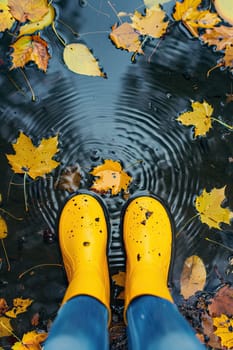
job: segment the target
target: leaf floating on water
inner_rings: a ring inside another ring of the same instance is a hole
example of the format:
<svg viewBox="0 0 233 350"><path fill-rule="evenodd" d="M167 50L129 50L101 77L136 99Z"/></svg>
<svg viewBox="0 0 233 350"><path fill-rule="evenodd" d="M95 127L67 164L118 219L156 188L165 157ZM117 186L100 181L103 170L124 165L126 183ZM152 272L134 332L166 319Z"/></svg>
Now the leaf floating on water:
<svg viewBox="0 0 233 350"><path fill-rule="evenodd" d="M32 304L33 300L29 299L15 298L13 301L13 308L5 313L5 315L12 318L16 318L18 314L20 314L26 312L28 307Z"/></svg>
<svg viewBox="0 0 233 350"><path fill-rule="evenodd" d="M213 107L210 105L205 101L203 103L197 102L192 102L192 107L193 111L189 112L186 112L180 115L180 116L176 119L182 123L182 124L187 126L194 125L194 135L195 137L200 136L205 136L206 134L212 126L212 122L211 118L213 111Z"/></svg>
<svg viewBox="0 0 233 350"><path fill-rule="evenodd" d="M97 178L93 184L91 189L97 192L105 193L111 190L112 195L116 195L122 190L127 190L128 187L132 180L132 179L122 168L121 164L119 162L111 160L104 160L104 164L102 164L94 168L90 173Z"/></svg>
<svg viewBox="0 0 233 350"><path fill-rule="evenodd" d="M7 237L8 231L6 222L0 215L0 239L3 239Z"/></svg>
<svg viewBox="0 0 233 350"><path fill-rule="evenodd" d="M203 35L202 34L201 38L204 42L205 43L211 46L216 46L216 50L225 50L227 46L231 44L233 45L233 28L222 25L221 26L213 28L214 29L207 29Z"/></svg>
<svg viewBox="0 0 233 350"><path fill-rule="evenodd" d="M212 299L209 300L208 309L210 315L213 316L221 316L221 314L229 314L233 315L233 287L229 285L225 285L219 289Z"/></svg>
<svg viewBox="0 0 233 350"><path fill-rule="evenodd" d="M78 190L80 185L80 182L82 177L80 172L81 170L79 166L80 165L72 165L74 166L69 166L65 168L65 169L60 176L58 180L55 184L55 189L65 190L69 192L70 193L72 193Z"/></svg>
<svg viewBox="0 0 233 350"><path fill-rule="evenodd" d="M8 0L1 0L0 3L0 32L2 32L8 29L12 29L11 28L15 21L12 15L8 6Z"/></svg>
<svg viewBox="0 0 233 350"><path fill-rule="evenodd" d="M160 7L156 6L153 7L149 9L146 9L146 13L147 14L143 15L137 11L136 10L134 14L131 18L132 22L132 27L137 30L140 34L144 35L148 35L153 37L155 38L159 38L165 34L168 24L169 23L165 21L166 14Z"/></svg>
<svg viewBox="0 0 233 350"><path fill-rule="evenodd" d="M74 43L66 45L63 54L63 58L65 63L69 69L75 73L80 74L91 76L98 76L105 77L105 75L101 70L97 61L94 57L90 51L84 44L77 43Z"/></svg>
<svg viewBox="0 0 233 350"><path fill-rule="evenodd" d="M11 46L14 50L12 54L11 53L12 59L12 65L11 69L20 67L24 67L28 62L33 61L38 67L40 69L46 72L48 65L48 63L50 56L48 52L48 44L42 39L37 35L32 36L25 36L21 37L13 44Z"/></svg>
<svg viewBox="0 0 233 350"><path fill-rule="evenodd" d="M216 328L217 329L213 332L221 339L221 344L224 348L225 349L232 349L233 347L233 338L232 334L233 326L233 321L232 317L227 317L229 316L223 314L219 317L214 317L213 319L213 323Z"/></svg>
<svg viewBox="0 0 233 350"><path fill-rule="evenodd" d="M226 0L213 0L214 4L216 10L220 16L222 18L226 21L232 25L233 25L233 12L232 1Z"/></svg>
<svg viewBox="0 0 233 350"><path fill-rule="evenodd" d="M233 43L226 46L225 54L223 58L224 66L226 67L233 68Z"/></svg>
<svg viewBox="0 0 233 350"><path fill-rule="evenodd" d="M131 52L143 53L143 51L141 47L141 43L139 39L139 35L132 27L127 21L119 26L114 25L112 28L112 32L110 34L110 39L113 41L117 48L121 48Z"/></svg>
<svg viewBox="0 0 233 350"><path fill-rule="evenodd" d="M10 11L14 18L20 22L25 22L28 20L36 22L37 21L41 20L44 15L48 12L48 5L47 0L8 0L8 4L10 8Z"/></svg>
<svg viewBox="0 0 233 350"><path fill-rule="evenodd" d="M3 316L1 317L0 318L0 338L3 337L11 336L12 334L13 329L11 325L11 320L8 318Z"/></svg>
<svg viewBox="0 0 233 350"><path fill-rule="evenodd" d="M204 189L200 196L196 197L195 204L196 209L200 215L201 222L207 224L211 228L216 228L221 230L220 223L230 224L230 221L233 217L233 213L227 208L220 207L222 203L225 198L225 186L219 189L215 188L208 192Z"/></svg>
<svg viewBox="0 0 233 350"><path fill-rule="evenodd" d="M44 176L45 174L49 173L59 165L60 163L52 159L58 151L58 136L53 137L46 139L42 139L38 147L34 146L30 138L21 132L15 144L12 144L15 154L13 155L6 155L14 173L27 174L33 179L35 179L40 176Z"/></svg>
<svg viewBox="0 0 233 350"><path fill-rule="evenodd" d="M12 350L41 350L42 348L40 344L45 341L48 335L49 334L44 332L42 333L38 333L35 331L31 331L29 332L24 334L21 342L17 342L12 346Z"/></svg>
<svg viewBox="0 0 233 350"><path fill-rule="evenodd" d="M181 293L184 297L186 299L193 295L198 291L200 291L204 288L206 280L206 271L205 266L203 262L200 257L199 257L195 255L188 257L185 261L181 276L180 286L181 284Z"/></svg>

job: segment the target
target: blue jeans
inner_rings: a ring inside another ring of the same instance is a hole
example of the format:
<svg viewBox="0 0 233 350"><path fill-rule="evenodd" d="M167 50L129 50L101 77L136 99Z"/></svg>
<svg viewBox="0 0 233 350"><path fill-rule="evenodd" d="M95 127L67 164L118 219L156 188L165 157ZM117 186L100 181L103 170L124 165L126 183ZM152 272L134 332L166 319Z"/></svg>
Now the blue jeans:
<svg viewBox="0 0 233 350"><path fill-rule="evenodd" d="M181 315L175 305L166 300L152 296L141 296L132 301L127 310L127 317L128 325L127 329L128 335L128 346L129 350L166 350L170 349L175 350L204 350L205 348L197 339L192 329L188 323ZM108 312L105 306L95 299L88 296L77 296L66 303L59 311L44 346L44 350L105 350L109 349L108 325Z"/></svg>

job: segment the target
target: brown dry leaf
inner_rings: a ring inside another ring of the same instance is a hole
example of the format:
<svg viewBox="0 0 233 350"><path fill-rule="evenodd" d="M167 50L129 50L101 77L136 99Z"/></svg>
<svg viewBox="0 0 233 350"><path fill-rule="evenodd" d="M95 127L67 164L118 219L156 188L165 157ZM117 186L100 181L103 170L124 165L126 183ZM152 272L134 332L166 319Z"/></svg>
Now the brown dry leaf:
<svg viewBox="0 0 233 350"><path fill-rule="evenodd" d="M121 164L119 162L111 160L104 160L104 163L94 168L90 173L97 178L93 184L91 189L97 192L105 193L111 190L112 195L116 195L122 190L127 190L128 187L132 179L122 168Z"/></svg>
<svg viewBox="0 0 233 350"><path fill-rule="evenodd" d="M212 13L208 10L201 10L203 11L198 10L198 6L201 4L201 0L185 0L182 2L176 2L175 11L173 15L174 19L177 21L182 21L184 24L194 36L198 36L198 28L212 28L221 21L221 20L216 13Z"/></svg>
<svg viewBox="0 0 233 350"><path fill-rule="evenodd" d="M26 23L26 24L20 27L18 38L19 37L23 35L27 35L35 33L35 32L43 29L48 26L54 21L55 15L55 11L53 6L51 5L48 6L48 11L39 21Z"/></svg>
<svg viewBox="0 0 233 350"><path fill-rule="evenodd" d="M28 307L32 304L33 300L29 299L16 298L14 299L13 300L13 308L5 313L5 315L12 318L16 318L18 314L20 314L26 312Z"/></svg>
<svg viewBox="0 0 233 350"><path fill-rule="evenodd" d="M208 305L208 309L211 316L221 316L221 314L226 314L233 315L233 287L229 286L230 285L225 285L218 290L214 297L210 300L210 304Z"/></svg>
<svg viewBox="0 0 233 350"><path fill-rule="evenodd" d="M200 257L199 257L195 255L188 257L185 261L181 276L180 286L181 285L181 293L185 299L187 299L198 291L199 291L203 290L206 280L206 270L203 262Z"/></svg>
<svg viewBox="0 0 233 350"><path fill-rule="evenodd" d="M233 25L233 12L232 1L226 0L213 0L215 7L215 8L218 13L224 20Z"/></svg>
<svg viewBox="0 0 233 350"><path fill-rule="evenodd" d="M208 340L206 345L210 346L210 347L218 349L221 348L220 338L215 334L214 333L214 329L213 320L211 316L206 312L203 312L201 316L203 331L203 332Z"/></svg>
<svg viewBox="0 0 233 350"><path fill-rule="evenodd" d="M127 21L119 26L115 25L112 27L112 31L110 34L110 38L116 46L117 48L121 48L126 50L130 52L136 52L142 54L143 54L143 51L141 47L141 43L139 39L139 35L132 27Z"/></svg>
<svg viewBox="0 0 233 350"><path fill-rule="evenodd" d="M217 317L213 318L213 323L216 328L217 329L213 332L221 339L221 345L227 349L232 349L233 347L233 337L232 333L233 327L233 319L223 314L219 317Z"/></svg>
<svg viewBox="0 0 233 350"><path fill-rule="evenodd" d="M79 189L80 183L82 177L80 172L81 170L78 164L70 166L69 166L65 168L65 169L60 176L58 180L55 184L55 189L65 190L71 193L75 192Z"/></svg>
<svg viewBox="0 0 233 350"><path fill-rule="evenodd" d="M212 126L212 122L211 118L213 111L213 107L205 101L203 103L199 102L192 102L192 107L193 111L189 112L186 112L180 115L177 119L179 121L184 125L188 126L193 125L194 125L194 137L201 136L205 136L206 134Z"/></svg>
<svg viewBox="0 0 233 350"><path fill-rule="evenodd" d="M28 62L33 61L38 67L40 69L46 72L48 65L48 63L50 56L48 52L48 44L42 39L37 35L32 36L22 36L13 44L11 46L14 50L12 54L11 53L12 59L12 65L11 69L20 67L24 67Z"/></svg>
<svg viewBox="0 0 233 350"><path fill-rule="evenodd" d="M16 19L20 22L24 22L28 20L36 22L37 21L41 20L44 15L48 12L48 5L47 0L8 0L8 4L10 8L10 11L14 17Z"/></svg>
<svg viewBox="0 0 233 350"><path fill-rule="evenodd" d="M76 43L72 43L67 45L66 44L63 54L63 58L65 63L69 69L70 70L75 73L80 74L92 76L98 76L105 77L105 75L101 70L97 61L94 57L91 52L84 44Z"/></svg>
<svg viewBox="0 0 233 350"><path fill-rule="evenodd" d="M38 147L34 146L30 138L23 133L21 132L15 144L12 144L15 154L13 155L6 155L9 162L14 172L22 174L28 174L33 180L39 176L43 176L48 173L49 173L60 164L60 163L52 159L58 151L58 136L53 137L46 139L42 139Z"/></svg>
<svg viewBox="0 0 233 350"><path fill-rule="evenodd" d="M6 300L4 298L0 298L0 315L6 314L4 313L8 310L8 306Z"/></svg>
<svg viewBox="0 0 233 350"><path fill-rule="evenodd" d="M8 318L3 316L1 317L0 318L0 338L3 337L11 336L12 334L13 329L11 325L11 320Z"/></svg>
<svg viewBox="0 0 233 350"><path fill-rule="evenodd" d="M6 30L7 29L11 29L11 28L15 21L12 15L9 10L8 4L8 0L0 0L0 32L2 32Z"/></svg>
<svg viewBox="0 0 233 350"><path fill-rule="evenodd" d="M165 33L168 25L168 21L165 21L166 14L159 6L155 6L149 9L146 9L146 13L147 14L143 15L137 11L136 10L134 14L131 18L132 22L132 27L137 30L140 34L144 35L148 35L154 37L154 38L158 38L162 37Z"/></svg>
<svg viewBox="0 0 233 350"><path fill-rule="evenodd" d="M196 209L200 215L201 222L207 224L210 228L213 227L221 230L220 223L230 224L230 221L233 217L233 213L227 208L222 208L221 205L225 197L225 186L219 189L213 188L209 193L204 189L200 196L196 197L195 204Z"/></svg>
<svg viewBox="0 0 233 350"><path fill-rule="evenodd" d="M24 334L21 342L17 342L12 346L12 350L40 350L42 349L40 344L45 341L48 335L47 333L38 333L35 331L31 331L29 332Z"/></svg>
<svg viewBox="0 0 233 350"><path fill-rule="evenodd" d="M223 58L224 66L226 67L233 68L233 43L231 44L226 46L225 53L225 54Z"/></svg>
<svg viewBox="0 0 233 350"><path fill-rule="evenodd" d="M8 231L6 222L0 215L0 239L3 239L7 237Z"/></svg>
<svg viewBox="0 0 233 350"><path fill-rule="evenodd" d="M213 28L214 29L207 29L205 33L201 36L201 38L204 42L205 43L211 46L212 45L216 46L216 50L222 50L226 49L227 46L233 44L233 28L222 25L221 26Z"/></svg>
<svg viewBox="0 0 233 350"><path fill-rule="evenodd" d="M119 286L124 287L125 285L125 272L121 271L116 274L112 275L112 280Z"/></svg>

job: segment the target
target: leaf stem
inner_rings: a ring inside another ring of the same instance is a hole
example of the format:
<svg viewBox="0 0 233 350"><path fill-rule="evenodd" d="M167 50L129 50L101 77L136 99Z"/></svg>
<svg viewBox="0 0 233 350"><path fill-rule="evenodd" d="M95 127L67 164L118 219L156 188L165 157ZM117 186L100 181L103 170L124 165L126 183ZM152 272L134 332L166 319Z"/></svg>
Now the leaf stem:
<svg viewBox="0 0 233 350"><path fill-rule="evenodd" d="M207 78L209 78L210 73L214 70L222 66L224 64L222 63L218 63L218 64L208 70L207 74Z"/></svg>
<svg viewBox="0 0 233 350"><path fill-rule="evenodd" d="M25 275L33 270L41 267L45 267L49 266L56 267L54 266L59 267L63 267L63 265L61 264L51 263L51 264L49 263L47 264L42 264L36 265L30 268L22 273L18 276L18 279L20 279Z"/></svg>
<svg viewBox="0 0 233 350"><path fill-rule="evenodd" d="M20 221L24 219L20 217L19 218L15 216L9 212L2 208L0 208L0 212L1 211L11 217L15 219L15 220L19 220Z"/></svg>
<svg viewBox="0 0 233 350"><path fill-rule="evenodd" d="M21 67L20 70L22 74L23 75L26 82L31 92L32 96L32 101L34 102L36 101L36 97L33 89L30 83L30 82L27 77L25 73Z"/></svg>
<svg viewBox="0 0 233 350"><path fill-rule="evenodd" d="M231 130L233 130L233 126L231 126L220 120L216 118L212 117L211 118L212 120L217 122L222 125Z"/></svg>
<svg viewBox="0 0 233 350"><path fill-rule="evenodd" d="M26 188L26 184L27 172L24 173L23 182L24 196L25 206L25 210L28 211L27 195Z"/></svg>
<svg viewBox="0 0 233 350"><path fill-rule="evenodd" d="M233 252L233 249L229 247L228 247L223 244L211 239L207 238L204 239L212 243L222 247L232 252Z"/></svg>
<svg viewBox="0 0 233 350"><path fill-rule="evenodd" d="M4 253L6 258L7 266L7 270L10 271L11 270L11 266L9 260L5 246L4 241L2 238L1 241Z"/></svg>
<svg viewBox="0 0 233 350"><path fill-rule="evenodd" d="M193 221L194 219L200 215L198 212L197 214L193 216L185 222L185 223L176 235L176 239L177 238L187 225Z"/></svg>
<svg viewBox="0 0 233 350"><path fill-rule="evenodd" d="M0 320L0 325L4 328L11 334L15 337L13 338L15 338L21 343L22 343L21 339L9 328L1 321Z"/></svg>
<svg viewBox="0 0 233 350"><path fill-rule="evenodd" d="M77 36L79 36L79 33L73 30L73 28L62 20L58 19L58 22L62 24L70 30L72 34L73 34Z"/></svg>
<svg viewBox="0 0 233 350"><path fill-rule="evenodd" d="M52 24L52 28L55 34L58 39L62 44L62 45L66 47L66 43L65 42L62 38L58 33L55 27L55 23L53 20Z"/></svg>

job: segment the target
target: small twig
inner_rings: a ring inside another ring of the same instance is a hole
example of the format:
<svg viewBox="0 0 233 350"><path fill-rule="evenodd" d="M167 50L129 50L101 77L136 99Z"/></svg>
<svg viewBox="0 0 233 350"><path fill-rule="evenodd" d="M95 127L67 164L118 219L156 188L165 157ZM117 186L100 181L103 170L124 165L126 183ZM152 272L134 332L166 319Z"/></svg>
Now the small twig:
<svg viewBox="0 0 233 350"><path fill-rule="evenodd" d="M25 275L33 270L41 267L45 267L49 266L56 267L54 266L59 267L63 267L63 265L62 264L58 264L54 263L55 264L50 263L52 264L42 264L36 265L30 268L22 273L18 276L18 279L20 279Z"/></svg>
<svg viewBox="0 0 233 350"><path fill-rule="evenodd" d="M69 25L63 21L59 19L58 18L58 22L62 24L69 29L72 33L73 34L76 36L79 36L79 33L73 30L73 28Z"/></svg>
<svg viewBox="0 0 233 350"><path fill-rule="evenodd" d="M32 100L33 102L36 101L36 97L32 87L25 73L21 67L20 70L22 74L23 75L26 82L31 92L32 96Z"/></svg>
<svg viewBox="0 0 233 350"><path fill-rule="evenodd" d="M109 18L110 18L110 15L109 14L99 10L94 7L95 6L90 5L89 1L88 3L87 1L87 6L89 7L98 13L103 15Z"/></svg>
<svg viewBox="0 0 233 350"><path fill-rule="evenodd" d="M7 270L10 271L11 270L11 266L9 260L5 246L4 241L2 238L1 241L4 253L6 258L7 266Z"/></svg>
<svg viewBox="0 0 233 350"><path fill-rule="evenodd" d="M18 85L10 75L7 75L8 78L17 90L18 91L21 93L25 96L26 96L25 92L22 90L23 89L18 86Z"/></svg>
<svg viewBox="0 0 233 350"><path fill-rule="evenodd" d="M108 1L108 4L111 8L117 17L118 19L121 24L123 23L120 17L119 17L117 12L113 5L112 5L110 1Z"/></svg>
<svg viewBox="0 0 233 350"><path fill-rule="evenodd" d="M24 196L25 206L25 210L28 211L27 196L26 188L26 184L27 172L24 173L23 182Z"/></svg>
<svg viewBox="0 0 233 350"><path fill-rule="evenodd" d="M145 36L145 37L142 42L138 49L134 52L131 58L131 61L134 62L135 60L135 58L137 54L139 51L140 48L141 50L143 46L146 41L147 41L148 37L149 36Z"/></svg>
<svg viewBox="0 0 233 350"><path fill-rule="evenodd" d="M96 31L94 32L88 32L79 34L79 37L85 36L85 35L100 34L107 34L105 33L110 34L110 31Z"/></svg>
<svg viewBox="0 0 233 350"><path fill-rule="evenodd" d="M66 44L64 40L62 38L58 33L55 27L55 23L53 20L51 27L52 25L52 28L59 41L61 42L63 46L66 46Z"/></svg>
<svg viewBox="0 0 233 350"><path fill-rule="evenodd" d="M223 244L211 239L207 238L204 239L212 243L220 246L232 252L233 252L233 249L229 247L228 247Z"/></svg>
<svg viewBox="0 0 233 350"><path fill-rule="evenodd" d="M222 66L223 64L224 63L220 63L210 69L208 70L207 74L207 78L209 78L210 73L214 70Z"/></svg>
<svg viewBox="0 0 233 350"><path fill-rule="evenodd" d="M160 45L162 41L162 38L160 38L156 45L153 49L152 52L148 58L148 63L152 62L151 61L152 56L154 55Z"/></svg>
<svg viewBox="0 0 233 350"><path fill-rule="evenodd" d="M1 211L11 217L16 220L19 220L20 221L24 219L20 217L20 218L17 217L5 210L6 209L0 208L0 212Z"/></svg>
<svg viewBox="0 0 233 350"><path fill-rule="evenodd" d="M231 130L233 130L233 126L231 126L220 120L216 118L212 117L211 118L212 120L217 122L222 125Z"/></svg>
<svg viewBox="0 0 233 350"><path fill-rule="evenodd" d="M176 235L176 239L177 238L187 225L193 221L193 219L194 219L200 215L198 212L197 214L193 216L188 220L186 222L179 231Z"/></svg>

